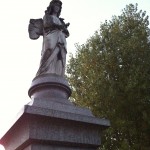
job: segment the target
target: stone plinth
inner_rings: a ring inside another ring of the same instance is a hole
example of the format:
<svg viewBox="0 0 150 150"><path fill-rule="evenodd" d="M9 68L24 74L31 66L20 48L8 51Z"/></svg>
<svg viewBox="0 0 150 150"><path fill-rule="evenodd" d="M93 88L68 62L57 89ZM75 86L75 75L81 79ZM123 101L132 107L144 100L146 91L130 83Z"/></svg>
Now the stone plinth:
<svg viewBox="0 0 150 150"><path fill-rule="evenodd" d="M32 100L39 99L50 99L47 101L47 105L48 103L48 101L52 101L57 102L69 104L71 104L68 100L71 94L71 90L66 79L62 77L55 74L46 74L48 75L44 75L36 77L33 79L32 84L30 88L28 93Z"/></svg>
<svg viewBox="0 0 150 150"><path fill-rule="evenodd" d="M65 79L59 76L51 75L46 76L41 76L34 79L31 86L29 90L29 95L32 100L29 104L24 106L22 113L19 118L15 123L1 139L2 144L5 146L6 150L96 150L100 146L101 142L101 135L102 131L110 126L109 120L96 118L92 115L91 111L85 108L81 108L73 105L68 99L71 93L71 91L67 82Z"/></svg>

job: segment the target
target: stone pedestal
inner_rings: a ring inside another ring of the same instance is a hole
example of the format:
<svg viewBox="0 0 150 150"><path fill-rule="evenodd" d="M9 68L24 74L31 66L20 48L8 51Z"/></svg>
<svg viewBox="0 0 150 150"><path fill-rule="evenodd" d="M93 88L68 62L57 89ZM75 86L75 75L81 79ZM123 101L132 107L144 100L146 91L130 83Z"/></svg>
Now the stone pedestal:
<svg viewBox="0 0 150 150"><path fill-rule="evenodd" d="M92 115L91 111L85 108L81 108L73 105L68 99L71 94L71 90L70 89L67 81L62 77L54 75L46 75L44 76L40 76L35 78L32 83L31 87L29 90L29 95L32 100L28 105L25 105L20 116L14 124L2 138L1 141L4 146L5 146L6 150L96 150L100 146L101 142L101 135L102 131L110 126L109 120L96 118Z"/></svg>

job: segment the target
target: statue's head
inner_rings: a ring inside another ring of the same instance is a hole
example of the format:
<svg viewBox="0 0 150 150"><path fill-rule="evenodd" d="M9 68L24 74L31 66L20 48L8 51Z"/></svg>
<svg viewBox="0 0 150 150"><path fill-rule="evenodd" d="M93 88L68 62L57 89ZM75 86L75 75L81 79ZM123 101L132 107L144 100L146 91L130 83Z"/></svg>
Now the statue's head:
<svg viewBox="0 0 150 150"><path fill-rule="evenodd" d="M47 8L47 10L45 12L51 15L53 12L54 6L56 5L60 7L60 10L57 16L59 17L60 13L61 13L62 3L60 0L52 0Z"/></svg>

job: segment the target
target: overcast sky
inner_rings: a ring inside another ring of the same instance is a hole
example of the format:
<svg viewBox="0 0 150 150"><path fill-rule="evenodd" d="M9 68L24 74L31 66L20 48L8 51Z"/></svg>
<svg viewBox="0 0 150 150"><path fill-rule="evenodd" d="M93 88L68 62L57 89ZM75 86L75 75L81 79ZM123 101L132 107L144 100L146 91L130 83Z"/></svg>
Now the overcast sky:
<svg viewBox="0 0 150 150"><path fill-rule="evenodd" d="M33 40L29 39L28 32L28 27L29 19L32 18L36 19L38 18L42 18L46 9L49 4L50 0L4 0L0 2L0 21L1 19L0 28L0 80L0 138L4 132L7 126L10 126L11 121L24 105L28 103L31 100L28 96L28 90L38 68L40 60L40 56L42 45L42 37L37 40ZM95 31L99 29L100 23L111 19L112 15L120 15L123 8L128 4L133 3L133 4L138 3L138 8L146 11L150 17L150 0L85 0L62 0L63 3L61 17L65 19L66 22L70 22L69 30L70 32L70 36L67 40L68 48L68 55L75 51L75 43L83 44Z"/></svg>

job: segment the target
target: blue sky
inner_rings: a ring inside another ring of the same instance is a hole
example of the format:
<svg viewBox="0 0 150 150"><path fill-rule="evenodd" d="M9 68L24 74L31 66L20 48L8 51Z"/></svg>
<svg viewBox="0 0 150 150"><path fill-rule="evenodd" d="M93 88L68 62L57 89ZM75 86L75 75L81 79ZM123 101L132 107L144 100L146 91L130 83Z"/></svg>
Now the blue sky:
<svg viewBox="0 0 150 150"><path fill-rule="evenodd" d="M0 29L1 36L0 37L0 68L1 72L0 79L0 116L0 137L10 125L11 121L23 106L31 100L28 96L28 90L38 68L40 60L40 56L42 45L42 37L39 39L34 41L29 39L28 34L28 25L30 17L35 19L43 17L45 10L49 4L49 0L40 1L42 0L6 0L4 1L0 1L0 16L1 20ZM68 48L68 55L75 51L74 43L84 44L89 36L93 35L95 31L99 29L100 23L111 19L112 15L117 15L121 14L121 10L128 4L133 3L133 4L138 3L138 8L146 11L150 17L150 0L85 0L63 0L63 5L62 10L61 17L65 18L65 22L70 22L69 32L70 30L70 36L67 40Z"/></svg>

